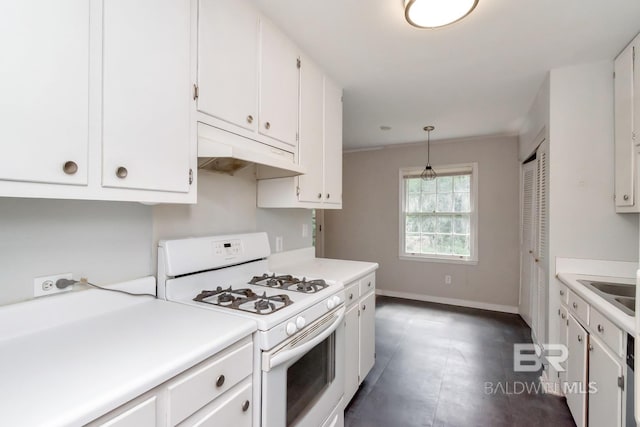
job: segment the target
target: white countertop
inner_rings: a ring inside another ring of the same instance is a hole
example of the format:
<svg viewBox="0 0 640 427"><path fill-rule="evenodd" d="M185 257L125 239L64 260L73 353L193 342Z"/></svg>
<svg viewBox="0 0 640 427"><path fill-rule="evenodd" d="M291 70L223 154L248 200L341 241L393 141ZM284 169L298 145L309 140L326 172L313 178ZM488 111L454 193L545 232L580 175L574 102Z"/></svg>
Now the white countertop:
<svg viewBox="0 0 640 427"><path fill-rule="evenodd" d="M559 272L556 277L578 295L584 299L593 307L618 326L628 333L635 334L635 317L628 315L600 296L600 295L578 281L579 280L586 280L630 284L635 285L635 279L626 277L617 277L589 275L570 273L565 273Z"/></svg>
<svg viewBox="0 0 640 427"><path fill-rule="evenodd" d="M279 253L271 255L269 259L269 267L271 271L283 274L301 275L339 282L346 284L365 275L375 271L379 266L377 263L324 258L315 258L315 248L305 248L298 250Z"/></svg>
<svg viewBox="0 0 640 427"><path fill-rule="evenodd" d="M88 291L52 296L0 308L0 324L15 319L12 330L0 328L0 425L23 426L72 426L85 424L158 385L256 331L255 322L237 317L148 297L136 297L96 290ZM51 318L51 325L44 324L35 328L36 321L22 322L28 318L45 324ZM81 307L76 318L71 314L74 305ZM154 278L144 278L147 282L151 281L155 290Z"/></svg>

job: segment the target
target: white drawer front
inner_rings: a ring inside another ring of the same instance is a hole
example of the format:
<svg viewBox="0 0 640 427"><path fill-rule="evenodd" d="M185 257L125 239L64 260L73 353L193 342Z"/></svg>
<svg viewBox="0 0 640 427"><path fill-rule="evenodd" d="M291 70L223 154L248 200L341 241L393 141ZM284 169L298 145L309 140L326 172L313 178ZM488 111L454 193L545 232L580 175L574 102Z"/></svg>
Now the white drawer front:
<svg viewBox="0 0 640 427"><path fill-rule="evenodd" d="M97 424L106 427L156 427L156 405L157 397L153 396L109 420L103 423L99 422Z"/></svg>
<svg viewBox="0 0 640 427"><path fill-rule="evenodd" d="M360 295L363 296L369 292L374 291L375 289L375 273L371 273L371 274L364 277L360 280Z"/></svg>
<svg viewBox="0 0 640 427"><path fill-rule="evenodd" d="M583 321L585 325L589 325L589 305L585 300L578 296L574 292L570 291L568 293L568 304L569 310L581 320Z"/></svg>
<svg viewBox="0 0 640 427"><path fill-rule="evenodd" d="M190 370L181 375L169 385L168 390L169 398L170 422L172 426L177 424L229 389L252 373L253 344L249 342L237 348L227 351L220 355L214 356L212 360Z"/></svg>
<svg viewBox="0 0 640 427"><path fill-rule="evenodd" d="M350 284L346 287L345 291L345 295L347 307L349 307L358 301L360 294L360 282L356 281L356 282Z"/></svg>
<svg viewBox="0 0 640 427"><path fill-rule="evenodd" d="M239 427L251 427L252 423L252 412L253 410L251 377L248 377L239 385L215 401L205 407L179 425L181 427L218 427L222 426Z"/></svg>
<svg viewBox="0 0 640 427"><path fill-rule="evenodd" d="M596 310L591 310L590 326L593 334L599 337L617 355L621 357L623 356L623 333L621 329L616 326L599 312Z"/></svg>

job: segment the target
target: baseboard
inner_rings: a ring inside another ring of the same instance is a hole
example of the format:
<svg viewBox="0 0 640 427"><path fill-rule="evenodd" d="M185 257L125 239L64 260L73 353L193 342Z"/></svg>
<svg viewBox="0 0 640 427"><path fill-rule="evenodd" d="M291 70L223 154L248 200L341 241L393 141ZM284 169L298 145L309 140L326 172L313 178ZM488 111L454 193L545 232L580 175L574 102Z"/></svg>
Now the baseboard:
<svg viewBox="0 0 640 427"><path fill-rule="evenodd" d="M485 310L515 314L519 314L519 310L517 306L511 306L495 304L459 299L438 297L428 295L393 291L380 289L376 289L376 294L386 296L423 301L451 305L464 307L481 309Z"/></svg>

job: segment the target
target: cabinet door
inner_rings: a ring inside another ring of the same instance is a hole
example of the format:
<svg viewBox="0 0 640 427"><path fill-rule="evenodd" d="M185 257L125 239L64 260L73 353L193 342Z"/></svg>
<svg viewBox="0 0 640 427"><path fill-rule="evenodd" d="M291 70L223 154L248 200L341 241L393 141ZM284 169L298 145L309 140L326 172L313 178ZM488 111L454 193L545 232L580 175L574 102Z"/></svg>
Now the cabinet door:
<svg viewBox="0 0 640 427"><path fill-rule="evenodd" d="M259 17L258 12L245 0L200 0L199 5L198 40L198 110L202 112L247 129L255 130L257 126L257 105L258 39Z"/></svg>
<svg viewBox="0 0 640 427"><path fill-rule="evenodd" d="M104 427L152 427L156 426L156 404L157 398L154 396L129 409L122 413L103 423L100 421L100 425Z"/></svg>
<svg viewBox="0 0 640 427"><path fill-rule="evenodd" d="M346 313L345 318L345 380L344 405L346 406L358 389L359 383L359 318L358 313L359 308L358 304L354 304Z"/></svg>
<svg viewBox="0 0 640 427"><path fill-rule="evenodd" d="M610 353L606 350L604 345L594 337L590 337L589 356L589 381L595 389L594 392L589 394L588 414L588 424L591 426L621 426L622 420L622 390L618 383L618 379L623 376L622 367Z"/></svg>
<svg viewBox="0 0 640 427"><path fill-rule="evenodd" d="M633 52L635 47L631 43L616 59L614 63L615 75L614 85L615 109L615 200L616 206L634 206L633 166L634 162L633 149L633 132L634 102L633 97L634 87Z"/></svg>
<svg viewBox="0 0 640 427"><path fill-rule="evenodd" d="M562 306L559 310L559 319L558 323L559 327L559 343L567 347L568 345L568 311L566 307ZM563 388L563 384L566 382L567 372L567 362L566 360L560 363L564 370L564 371L559 372L560 383Z"/></svg>
<svg viewBox="0 0 640 427"><path fill-rule="evenodd" d="M587 377L587 348L588 334L584 328L576 321L572 315L569 315L568 336L568 349L569 353L567 363L567 385L565 390L566 394L567 404L572 414L577 427L582 427L586 426L586 393L583 391L588 390Z"/></svg>
<svg viewBox="0 0 640 427"><path fill-rule="evenodd" d="M321 70L308 58L302 58L302 65L300 71L300 128L299 161L302 166L306 168L307 173L298 178L299 193L298 197L300 201L311 202L321 202L323 197L323 179L324 163L323 136L324 132L323 125L323 110L324 78Z"/></svg>
<svg viewBox="0 0 640 427"><path fill-rule="evenodd" d="M363 298L360 303L360 355L359 370L360 382L364 379L374 365L375 359L375 293L372 292Z"/></svg>
<svg viewBox="0 0 640 427"><path fill-rule="evenodd" d="M325 154L325 202L333 204L342 204L342 89L329 79L325 77L325 98L324 103L325 113L325 134L324 138Z"/></svg>
<svg viewBox="0 0 640 427"><path fill-rule="evenodd" d="M260 93L259 132L263 134L295 147L297 145L296 136L298 125L298 97L299 81L298 56L296 46L271 23L262 18L261 23L261 44Z"/></svg>
<svg viewBox="0 0 640 427"><path fill-rule="evenodd" d="M189 192L190 142L190 118L192 86L190 71L191 2L184 0L104 0L103 79L103 166L102 177L104 186L179 192Z"/></svg>
<svg viewBox="0 0 640 427"><path fill-rule="evenodd" d="M0 2L0 51L2 55L0 62L0 179L20 181L86 185L88 172L89 36L89 2L85 0L62 0L58 1L38 0L9 0ZM63 168L66 162L75 162L77 170L69 163L66 174Z"/></svg>

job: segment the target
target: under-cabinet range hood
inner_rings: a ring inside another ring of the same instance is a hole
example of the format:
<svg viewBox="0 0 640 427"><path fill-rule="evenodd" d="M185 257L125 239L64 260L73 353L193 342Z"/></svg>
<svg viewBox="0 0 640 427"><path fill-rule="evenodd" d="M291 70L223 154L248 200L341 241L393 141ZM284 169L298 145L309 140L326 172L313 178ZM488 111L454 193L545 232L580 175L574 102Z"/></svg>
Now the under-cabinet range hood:
<svg viewBox="0 0 640 427"><path fill-rule="evenodd" d="M198 168L232 175L237 171L252 164L257 164L256 173L258 179L264 179L296 176L306 173L306 170L299 165L294 163L294 154L227 131L222 130L202 123L198 123Z"/></svg>

